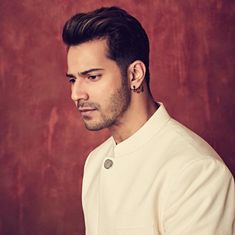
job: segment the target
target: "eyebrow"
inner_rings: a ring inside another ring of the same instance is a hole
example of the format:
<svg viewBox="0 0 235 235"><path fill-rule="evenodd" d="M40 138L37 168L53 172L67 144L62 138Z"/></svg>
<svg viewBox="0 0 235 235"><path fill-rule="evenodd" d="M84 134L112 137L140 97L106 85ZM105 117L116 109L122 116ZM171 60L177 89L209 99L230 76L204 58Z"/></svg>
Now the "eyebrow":
<svg viewBox="0 0 235 235"><path fill-rule="evenodd" d="M105 70L101 68L91 68L93 69L86 70L82 72L77 73L81 76L84 76L90 73L91 72ZM70 78L74 78L75 76L72 74L66 73L66 77Z"/></svg>

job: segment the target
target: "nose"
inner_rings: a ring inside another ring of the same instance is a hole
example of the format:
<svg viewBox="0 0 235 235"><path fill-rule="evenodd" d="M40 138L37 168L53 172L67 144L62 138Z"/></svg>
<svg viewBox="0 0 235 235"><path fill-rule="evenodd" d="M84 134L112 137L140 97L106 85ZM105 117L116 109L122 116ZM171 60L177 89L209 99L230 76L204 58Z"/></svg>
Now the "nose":
<svg viewBox="0 0 235 235"><path fill-rule="evenodd" d="M74 102L78 102L80 100L87 100L88 98L88 94L85 90L85 88L82 84L82 81L77 79L76 79L72 86L71 87L71 98Z"/></svg>

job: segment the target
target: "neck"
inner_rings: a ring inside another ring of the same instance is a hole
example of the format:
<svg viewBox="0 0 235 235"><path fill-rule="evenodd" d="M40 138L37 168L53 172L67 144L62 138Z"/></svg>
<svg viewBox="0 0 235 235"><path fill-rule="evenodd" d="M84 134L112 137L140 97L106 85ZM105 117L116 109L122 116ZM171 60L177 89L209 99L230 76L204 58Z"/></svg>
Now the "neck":
<svg viewBox="0 0 235 235"><path fill-rule="evenodd" d="M145 86L145 91L142 93L133 93L131 97L130 105L127 111L122 115L117 122L116 124L109 128L109 129L116 143L118 144L133 135L137 130L141 128L154 113L157 110L158 106L154 101L152 96L150 92L148 92L146 87Z"/></svg>

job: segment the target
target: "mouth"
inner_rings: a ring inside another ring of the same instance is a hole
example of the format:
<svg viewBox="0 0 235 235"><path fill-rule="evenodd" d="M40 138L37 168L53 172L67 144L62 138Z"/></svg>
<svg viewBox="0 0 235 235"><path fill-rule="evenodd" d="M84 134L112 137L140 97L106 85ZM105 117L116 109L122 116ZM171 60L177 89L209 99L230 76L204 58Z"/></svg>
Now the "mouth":
<svg viewBox="0 0 235 235"><path fill-rule="evenodd" d="M86 113L86 115L96 110L96 108L85 107L83 108L78 108L78 110L81 114L85 115Z"/></svg>

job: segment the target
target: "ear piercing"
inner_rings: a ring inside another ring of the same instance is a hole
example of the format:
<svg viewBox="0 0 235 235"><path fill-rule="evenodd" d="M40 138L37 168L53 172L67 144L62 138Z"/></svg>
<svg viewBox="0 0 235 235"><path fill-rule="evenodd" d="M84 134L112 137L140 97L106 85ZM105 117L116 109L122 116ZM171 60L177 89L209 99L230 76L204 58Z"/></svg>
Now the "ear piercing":
<svg viewBox="0 0 235 235"><path fill-rule="evenodd" d="M143 85L140 85L137 89L134 84L133 87L131 89L132 91L137 93L141 93L145 90L144 89Z"/></svg>

